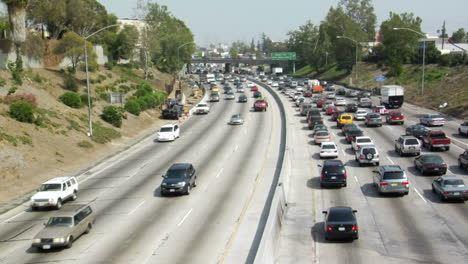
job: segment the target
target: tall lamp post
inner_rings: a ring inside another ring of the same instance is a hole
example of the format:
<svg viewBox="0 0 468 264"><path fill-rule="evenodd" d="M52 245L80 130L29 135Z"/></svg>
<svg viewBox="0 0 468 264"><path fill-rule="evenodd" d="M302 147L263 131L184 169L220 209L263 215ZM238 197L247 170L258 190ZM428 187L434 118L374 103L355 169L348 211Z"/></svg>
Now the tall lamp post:
<svg viewBox="0 0 468 264"><path fill-rule="evenodd" d="M102 28L87 36L83 38L84 40L84 51L85 61L86 81L87 90L88 102L88 109L89 129L88 135L90 138L93 134L92 120L91 111L91 103L90 88L89 73L88 66L88 62L87 43L87 39L96 34L100 32L109 28L120 26L122 25L120 24L114 24Z"/></svg>
<svg viewBox="0 0 468 264"><path fill-rule="evenodd" d="M189 44L193 44L192 43L194 44L194 42L192 41L188 42L185 42L187 43L181 44L182 45L178 46L177 51L177 65L179 64L180 58L179 52L180 48L181 48Z"/></svg>
<svg viewBox="0 0 468 264"><path fill-rule="evenodd" d="M358 47L359 43L355 40L351 38L344 36L337 36L338 39L347 39L355 43L356 48L355 55L355 79L357 85L358 79Z"/></svg>
<svg viewBox="0 0 468 264"><path fill-rule="evenodd" d="M419 35L423 37L423 52L422 67L422 71L421 90L421 95L425 94L424 93L425 81L425 63L426 45L426 41L427 35L417 31L410 28L398 28L396 27L392 29L395 30L405 30L410 31Z"/></svg>

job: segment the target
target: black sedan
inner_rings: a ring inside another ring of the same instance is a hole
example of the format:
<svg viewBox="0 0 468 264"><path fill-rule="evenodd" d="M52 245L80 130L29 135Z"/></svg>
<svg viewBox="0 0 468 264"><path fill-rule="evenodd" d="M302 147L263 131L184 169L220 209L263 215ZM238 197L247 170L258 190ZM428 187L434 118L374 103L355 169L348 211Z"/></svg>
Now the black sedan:
<svg viewBox="0 0 468 264"><path fill-rule="evenodd" d="M355 240L359 238L357 220L355 214L358 210L354 210L350 207L338 206L329 208L328 211L322 211L325 215L325 221L324 225L325 237L326 240L335 239L351 239Z"/></svg>
<svg viewBox="0 0 468 264"><path fill-rule="evenodd" d="M405 130L406 135L411 135L416 137L420 139L429 129L424 126L420 124L416 124L418 125L412 125L406 128L406 132Z"/></svg>
<svg viewBox="0 0 468 264"><path fill-rule="evenodd" d="M241 103L247 102L247 96L243 95L240 95L238 98L238 102L243 102Z"/></svg>
<svg viewBox="0 0 468 264"><path fill-rule="evenodd" d="M254 91L253 96L254 98L258 98L262 97L262 95L260 91Z"/></svg>
<svg viewBox="0 0 468 264"><path fill-rule="evenodd" d="M364 136L364 135L363 131L357 128L350 128L345 134L346 139L348 143L350 143L355 140L356 137Z"/></svg>
<svg viewBox="0 0 468 264"><path fill-rule="evenodd" d="M416 169L420 171L422 175L435 174L443 175L446 174L447 170L447 165L444 161L439 155L435 154L426 154L420 156L414 160L414 164Z"/></svg>

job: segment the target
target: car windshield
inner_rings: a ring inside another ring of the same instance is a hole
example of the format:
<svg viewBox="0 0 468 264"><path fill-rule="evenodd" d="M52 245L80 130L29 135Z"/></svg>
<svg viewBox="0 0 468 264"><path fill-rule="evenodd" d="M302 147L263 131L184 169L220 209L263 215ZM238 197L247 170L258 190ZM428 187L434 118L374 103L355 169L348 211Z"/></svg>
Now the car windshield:
<svg viewBox="0 0 468 264"><path fill-rule="evenodd" d="M335 145L331 144L323 144L322 147L322 149L336 149Z"/></svg>
<svg viewBox="0 0 468 264"><path fill-rule="evenodd" d="M354 217L351 210L345 209L339 209L337 210L330 210L329 214L328 215L328 221L331 222L342 222L354 221Z"/></svg>
<svg viewBox="0 0 468 264"><path fill-rule="evenodd" d="M198 104L198 107L206 107L208 105L204 104Z"/></svg>
<svg viewBox="0 0 468 264"><path fill-rule="evenodd" d="M232 118L235 119L240 118L240 115L233 115Z"/></svg>
<svg viewBox="0 0 468 264"><path fill-rule="evenodd" d="M399 117L403 115L400 113L393 113L392 115L395 117Z"/></svg>
<svg viewBox="0 0 468 264"><path fill-rule="evenodd" d="M413 138L414 139L407 139L406 141L406 145L419 145L419 144L418 140Z"/></svg>
<svg viewBox="0 0 468 264"><path fill-rule="evenodd" d="M449 179L444 181L444 187L464 187L465 185L463 181L464 180L458 179Z"/></svg>
<svg viewBox="0 0 468 264"><path fill-rule="evenodd" d="M444 118L442 116L438 115L431 115L427 117L433 119L438 118Z"/></svg>
<svg viewBox="0 0 468 264"><path fill-rule="evenodd" d="M370 102L371 100L367 98L363 98L362 97L361 102Z"/></svg>
<svg viewBox="0 0 468 264"><path fill-rule="evenodd" d="M404 172L400 171L393 171L389 172L385 172L384 175L383 179L387 180L391 180L404 179L405 177Z"/></svg>
<svg viewBox="0 0 468 264"><path fill-rule="evenodd" d="M46 225L48 227L63 227L72 226L73 223L72 218L73 217L50 217Z"/></svg>
<svg viewBox="0 0 468 264"><path fill-rule="evenodd" d="M160 132L172 132L173 130L173 128L171 127L161 127Z"/></svg>
<svg viewBox="0 0 468 264"><path fill-rule="evenodd" d="M47 191L61 191L61 184L42 184L39 190L40 191L42 192Z"/></svg>
<svg viewBox="0 0 468 264"><path fill-rule="evenodd" d="M170 170L166 173L165 177L168 178L181 178L185 177L185 174L186 170Z"/></svg>
<svg viewBox="0 0 468 264"><path fill-rule="evenodd" d="M357 136L362 136L363 134L363 132L362 131L357 129L352 129L354 130L349 130L348 135Z"/></svg>
<svg viewBox="0 0 468 264"><path fill-rule="evenodd" d="M440 164L444 162L443 161L441 157L439 156L433 155L429 155L431 156L425 156L422 158L423 162L428 163Z"/></svg>
<svg viewBox="0 0 468 264"><path fill-rule="evenodd" d="M329 135L328 132L319 132L315 135L318 137L324 137Z"/></svg>
<svg viewBox="0 0 468 264"><path fill-rule="evenodd" d="M378 114L370 114L366 116L370 117L369 118L373 119L380 118L380 115Z"/></svg>
<svg viewBox="0 0 468 264"><path fill-rule="evenodd" d="M344 115L346 116L341 116L341 119L349 120L352 118L350 116Z"/></svg>

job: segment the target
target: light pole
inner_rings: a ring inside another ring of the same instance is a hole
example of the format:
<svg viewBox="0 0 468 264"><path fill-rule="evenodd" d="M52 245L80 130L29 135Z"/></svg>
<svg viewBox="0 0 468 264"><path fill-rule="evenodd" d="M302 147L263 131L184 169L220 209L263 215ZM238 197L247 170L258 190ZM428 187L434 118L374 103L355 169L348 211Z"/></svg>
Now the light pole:
<svg viewBox="0 0 468 264"><path fill-rule="evenodd" d="M182 48L182 47L187 45L190 44L195 43L192 41L188 42L185 42L187 43L181 44L182 45L178 46L177 51L177 66L178 66L180 58L179 53L180 48ZM179 77L179 74L178 75Z"/></svg>
<svg viewBox="0 0 468 264"><path fill-rule="evenodd" d="M423 51L422 72L421 91L421 97L424 93L425 81L425 63L426 45L426 41L427 35L417 31L410 28L398 28L396 27L392 29L395 30L405 30L410 31L414 33L418 34L423 37Z"/></svg>
<svg viewBox="0 0 468 264"><path fill-rule="evenodd" d="M326 66L325 64L326 68L325 66L326 70L328 67L328 51L325 52L326 56Z"/></svg>
<svg viewBox="0 0 468 264"><path fill-rule="evenodd" d="M354 42L356 47L355 56L355 79L357 85L358 79L358 47L359 43L355 40L351 38L344 36L337 36L338 39L346 39L350 40Z"/></svg>
<svg viewBox="0 0 468 264"><path fill-rule="evenodd" d="M91 111L91 99L90 92L89 75L88 64L87 43L87 39L96 34L102 31L112 27L120 26L122 24L114 24L102 28L87 36L83 38L84 40L84 51L85 61L86 81L87 90L88 104L88 109L89 129L88 135L90 138L93 134L92 120Z"/></svg>

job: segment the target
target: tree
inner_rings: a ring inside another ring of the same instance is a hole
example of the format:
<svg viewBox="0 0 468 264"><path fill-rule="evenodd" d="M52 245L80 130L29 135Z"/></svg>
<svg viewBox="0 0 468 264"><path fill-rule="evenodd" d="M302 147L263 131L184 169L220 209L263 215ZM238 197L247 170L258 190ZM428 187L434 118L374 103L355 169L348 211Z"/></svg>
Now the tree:
<svg viewBox="0 0 468 264"><path fill-rule="evenodd" d="M457 31L453 32L452 37L451 35L450 41L454 43L466 43L468 41L467 34L463 28L459 28Z"/></svg>
<svg viewBox="0 0 468 264"><path fill-rule="evenodd" d="M131 59L134 51L136 47L139 40L139 33L135 26L126 26L116 34L110 41L108 50L111 54L113 59L117 61L121 59ZM108 34L111 35L113 34Z"/></svg>
<svg viewBox="0 0 468 264"><path fill-rule="evenodd" d="M62 55L69 58L72 64L72 68L75 70L79 62L84 59L84 39L75 32L69 32L64 34L63 38L58 43L54 50L54 53ZM91 54L91 59L97 55L94 54L92 44L89 42L86 43L88 53Z"/></svg>
<svg viewBox="0 0 468 264"><path fill-rule="evenodd" d="M65 30L67 26L67 0L30 0L27 11L28 17L29 22L33 24L40 24L42 28L42 37L45 38L44 29L44 25L46 26L49 33L50 38L58 39L62 34Z"/></svg>
<svg viewBox="0 0 468 264"><path fill-rule="evenodd" d="M16 68L19 72L23 69L21 48L21 44L25 42L26 38L26 9L28 4L28 0L2 0L7 6L9 18L10 25L11 39L15 46L16 56Z"/></svg>
<svg viewBox="0 0 468 264"><path fill-rule="evenodd" d="M375 27L377 18L374 12L374 8L370 0L340 0L339 7L343 9L345 14L354 22L359 25L360 28L365 32L367 36L367 40L374 39L375 33Z"/></svg>

